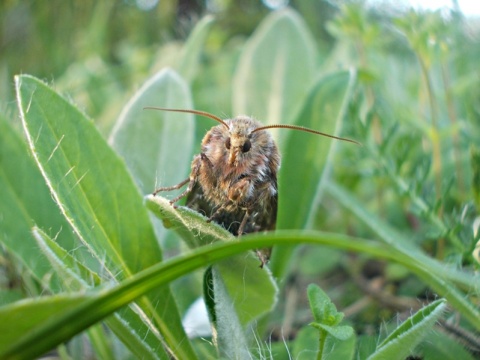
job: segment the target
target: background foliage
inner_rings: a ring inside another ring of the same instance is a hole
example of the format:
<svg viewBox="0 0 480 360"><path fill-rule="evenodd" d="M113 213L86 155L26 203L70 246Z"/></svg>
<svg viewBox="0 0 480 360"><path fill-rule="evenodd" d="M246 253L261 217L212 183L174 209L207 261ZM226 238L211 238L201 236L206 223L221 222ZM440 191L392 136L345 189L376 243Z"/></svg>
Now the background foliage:
<svg viewBox="0 0 480 360"><path fill-rule="evenodd" d="M479 261L480 152L479 35L473 22L457 12L418 12L408 9L372 8L358 2L291 1L290 8L273 11L260 2L218 2L162 1L147 9L148 2L118 1L69 3L8 1L0 3L0 244L0 334L0 357L32 358L52 349L61 358L167 358L172 355L179 358L313 358L320 346L323 358L404 358L412 353L428 359L471 359L480 355L478 336L480 326L478 265ZM226 232L186 209L173 210L164 199L147 196L157 184L172 185L187 177L191 158L212 121L187 115L142 111L145 105L201 109L226 118L244 112L266 123L294 123L358 140L363 146L340 143L298 132L274 131L283 156L277 234L252 236L237 242ZM196 298L204 296L217 335L213 340L189 339L180 321ZM257 259L245 250L276 244L269 270L259 270ZM308 290L310 282L325 290Z"/></svg>

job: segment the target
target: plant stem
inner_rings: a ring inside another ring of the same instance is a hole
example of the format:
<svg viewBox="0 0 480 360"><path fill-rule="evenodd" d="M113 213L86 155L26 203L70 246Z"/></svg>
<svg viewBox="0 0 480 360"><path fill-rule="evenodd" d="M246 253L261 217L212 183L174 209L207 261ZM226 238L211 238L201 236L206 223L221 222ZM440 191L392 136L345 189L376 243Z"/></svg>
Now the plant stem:
<svg viewBox="0 0 480 360"><path fill-rule="evenodd" d="M447 64L442 63L440 65L443 83L445 94L445 98L447 109L448 116L450 120L452 126L453 132L452 131L455 163L456 170L457 176L457 181L459 189L461 195L464 195L465 191L464 182L464 177L462 169L461 160L461 151L460 140L456 129L457 119L455 110L455 106L454 102L450 88L450 77L448 71Z"/></svg>
<svg viewBox="0 0 480 360"><path fill-rule="evenodd" d="M433 165L433 172L436 196L437 201L440 201L441 193L442 165L441 150L438 127L438 111L432 85L427 66L422 58L420 53L416 50L416 55L418 59L427 89L427 93L429 99L432 129L431 134ZM440 238L437 243L437 258L443 258L445 243L445 238ZM438 210L438 216L441 220L443 212L443 206L441 205Z"/></svg>
<svg viewBox="0 0 480 360"><path fill-rule="evenodd" d="M323 358L323 354L325 345L326 338L328 334L327 333L325 330L320 330L319 341L319 350L317 354L317 360L321 360Z"/></svg>

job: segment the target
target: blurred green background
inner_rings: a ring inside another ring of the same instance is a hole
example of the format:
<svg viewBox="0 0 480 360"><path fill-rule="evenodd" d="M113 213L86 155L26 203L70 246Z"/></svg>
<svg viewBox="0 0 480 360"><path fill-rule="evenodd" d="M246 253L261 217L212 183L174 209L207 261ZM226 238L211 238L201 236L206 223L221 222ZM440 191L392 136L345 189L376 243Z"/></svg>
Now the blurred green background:
<svg viewBox="0 0 480 360"><path fill-rule="evenodd" d="M134 89L158 69L173 62L180 49L181 44L201 17L208 13L214 14L216 20L206 45L203 62L221 61L218 57L229 57L238 54L239 45L252 33L258 24L271 10L275 3L269 7L260 1L197 1L193 0L129 1L69 1L56 0L48 2L32 1L1 1L0 6L0 96L2 107L14 108L13 74L28 73L53 83L58 90L67 92L91 116L99 121L112 122ZM331 46L332 38L325 29L325 21L332 18L338 10L327 1L309 1L292 1L291 6L298 9L303 15L321 46ZM210 79L219 82L223 79Z"/></svg>

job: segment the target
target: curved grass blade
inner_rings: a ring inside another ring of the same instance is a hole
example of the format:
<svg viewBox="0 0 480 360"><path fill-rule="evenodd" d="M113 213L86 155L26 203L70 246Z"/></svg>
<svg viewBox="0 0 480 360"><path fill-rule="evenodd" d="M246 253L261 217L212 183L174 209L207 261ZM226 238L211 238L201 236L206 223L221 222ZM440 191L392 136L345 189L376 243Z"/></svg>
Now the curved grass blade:
<svg viewBox="0 0 480 360"><path fill-rule="evenodd" d="M10 305L0 308L0 333L8 332L12 325L12 316L23 313L32 315L22 317L22 324L24 332L0 349L0 357L12 359L28 359L38 356L75 335L142 296L173 280L194 270L230 256L256 248L268 247L276 243L289 244L299 241L310 243L344 247L351 250L356 249L363 249L372 254L390 256L390 253L377 244L360 239L354 239L332 234L313 233L309 235L298 236L298 232L276 236L249 236L240 241L220 242L193 250L188 254L155 265L138 273L116 285L102 288L84 293L60 297L45 297L40 300L31 300ZM59 309L59 305L66 306Z"/></svg>

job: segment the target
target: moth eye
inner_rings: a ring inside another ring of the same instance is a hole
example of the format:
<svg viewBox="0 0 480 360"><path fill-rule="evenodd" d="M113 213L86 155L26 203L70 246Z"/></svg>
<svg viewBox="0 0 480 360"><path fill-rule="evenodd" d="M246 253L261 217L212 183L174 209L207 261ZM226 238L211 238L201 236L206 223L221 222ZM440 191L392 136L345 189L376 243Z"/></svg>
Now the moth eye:
<svg viewBox="0 0 480 360"><path fill-rule="evenodd" d="M229 136L225 142L225 147L228 149L232 148L231 147L231 141Z"/></svg>
<svg viewBox="0 0 480 360"><path fill-rule="evenodd" d="M247 139L243 145L242 149L242 153L243 151L244 153L249 151L251 147L251 143L250 140Z"/></svg>

